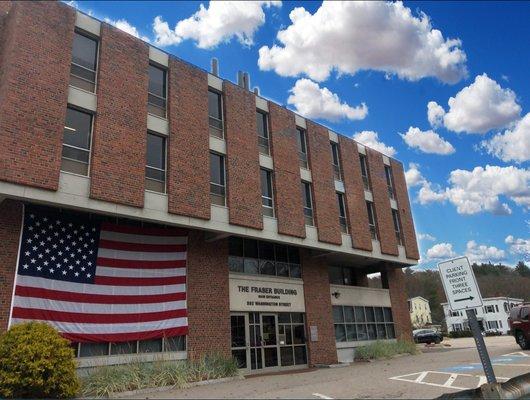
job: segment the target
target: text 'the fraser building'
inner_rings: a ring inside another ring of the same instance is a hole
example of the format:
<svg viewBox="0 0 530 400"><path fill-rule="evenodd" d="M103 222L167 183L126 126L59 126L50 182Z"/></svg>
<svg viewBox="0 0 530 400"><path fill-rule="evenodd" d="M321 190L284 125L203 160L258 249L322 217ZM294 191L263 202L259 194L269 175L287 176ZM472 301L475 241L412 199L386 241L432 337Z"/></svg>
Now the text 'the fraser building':
<svg viewBox="0 0 530 400"><path fill-rule="evenodd" d="M233 356L247 373L351 361L356 347L374 340L410 339L411 329L402 268L416 264L419 256L402 163L334 132L250 91L247 74L240 74L237 85L218 76L216 62L209 73L59 2L0 2L0 330L28 320L48 321L72 342L81 366L124 362L133 358L149 360L162 354L168 359L195 359L211 353ZM382 288L369 288L367 274L381 273Z"/></svg>

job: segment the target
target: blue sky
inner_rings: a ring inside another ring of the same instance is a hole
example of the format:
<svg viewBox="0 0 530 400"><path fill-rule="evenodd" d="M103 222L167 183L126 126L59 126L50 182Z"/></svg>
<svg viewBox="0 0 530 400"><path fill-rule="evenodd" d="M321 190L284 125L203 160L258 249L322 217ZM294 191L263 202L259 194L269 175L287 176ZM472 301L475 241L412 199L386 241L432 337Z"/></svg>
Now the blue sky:
<svg viewBox="0 0 530 400"><path fill-rule="evenodd" d="M243 2L219 4L200 2L120 2L76 1L76 6L202 68L209 69L211 57L219 58L221 76L234 81L238 70L249 71L252 86L258 86L262 95L326 125L338 132L378 148L402 161L406 167L413 210L422 256L421 268L433 267L442 258L466 254L473 260L514 264L519 260L530 260L530 88L528 82L530 67L530 2L432 2L324 4L320 2Z"/></svg>

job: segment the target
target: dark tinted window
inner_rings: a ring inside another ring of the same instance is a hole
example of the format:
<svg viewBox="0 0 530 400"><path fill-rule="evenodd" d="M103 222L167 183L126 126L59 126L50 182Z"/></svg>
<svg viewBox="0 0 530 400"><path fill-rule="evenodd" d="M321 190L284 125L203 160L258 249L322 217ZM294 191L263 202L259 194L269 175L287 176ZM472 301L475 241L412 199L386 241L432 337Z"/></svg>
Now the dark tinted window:
<svg viewBox="0 0 530 400"><path fill-rule="evenodd" d="M305 130L301 129L302 128L297 128L297 139L299 153L300 152L305 154L306 152L307 154L306 137Z"/></svg>
<svg viewBox="0 0 530 400"><path fill-rule="evenodd" d="M338 145L339 144L333 143L335 142L330 142L331 146L332 158L332 163L335 165L339 165Z"/></svg>
<svg viewBox="0 0 530 400"><path fill-rule="evenodd" d="M340 285L344 285L343 281L342 268L340 267L336 267L333 266L329 267L329 281L331 284Z"/></svg>
<svg viewBox="0 0 530 400"><path fill-rule="evenodd" d="M148 133L147 136L147 166L154 167L160 169L165 169L165 138L160 136Z"/></svg>
<svg viewBox="0 0 530 400"><path fill-rule="evenodd" d="M262 195L263 197L272 198L272 183L271 174L270 170L262 169L260 170L261 174L261 187Z"/></svg>
<svg viewBox="0 0 530 400"><path fill-rule="evenodd" d="M210 177L211 182L220 185L224 186L225 183L224 178L224 157L215 153L210 153Z"/></svg>
<svg viewBox="0 0 530 400"><path fill-rule="evenodd" d="M307 182L302 182L302 194L304 207L308 208L312 208L311 193L311 188L309 183Z"/></svg>
<svg viewBox="0 0 530 400"><path fill-rule="evenodd" d="M385 166L385 173L386 181L388 186L392 186L392 175L391 168L389 166Z"/></svg>
<svg viewBox="0 0 530 400"><path fill-rule="evenodd" d="M92 115L72 108L67 108L63 143L72 146L78 147L84 149L90 149L90 136L92 120Z"/></svg>
<svg viewBox="0 0 530 400"><path fill-rule="evenodd" d="M166 96L166 71L160 68L153 65L149 65L149 93L153 94L160 97L165 98Z"/></svg>
<svg viewBox="0 0 530 400"><path fill-rule="evenodd" d="M230 237L229 244L229 255L234 256L243 256L243 242L244 242L242 238L234 237Z"/></svg>
<svg viewBox="0 0 530 400"><path fill-rule="evenodd" d="M366 156L365 156L361 154L359 155L360 159L361 172L362 176L363 176L367 177L368 175L367 171Z"/></svg>
<svg viewBox="0 0 530 400"><path fill-rule="evenodd" d="M375 225L375 221L373 209L373 205L371 202L367 202L367 207L369 224L371 225Z"/></svg>
<svg viewBox="0 0 530 400"><path fill-rule="evenodd" d="M267 116L267 114L260 112L256 112L256 119L257 125L258 135L263 137L268 138Z"/></svg>
<svg viewBox="0 0 530 400"><path fill-rule="evenodd" d="M343 218L345 218L346 215L345 210L344 198L343 194L339 193L337 193L337 197L339 208L339 216Z"/></svg>
<svg viewBox="0 0 530 400"><path fill-rule="evenodd" d="M208 92L208 98L209 116L213 117L217 119L222 120L221 94L210 90Z"/></svg>
<svg viewBox="0 0 530 400"><path fill-rule="evenodd" d="M97 41L93 39L83 35L77 32L74 33L72 56L72 62L88 69L95 71L96 70L97 50Z"/></svg>

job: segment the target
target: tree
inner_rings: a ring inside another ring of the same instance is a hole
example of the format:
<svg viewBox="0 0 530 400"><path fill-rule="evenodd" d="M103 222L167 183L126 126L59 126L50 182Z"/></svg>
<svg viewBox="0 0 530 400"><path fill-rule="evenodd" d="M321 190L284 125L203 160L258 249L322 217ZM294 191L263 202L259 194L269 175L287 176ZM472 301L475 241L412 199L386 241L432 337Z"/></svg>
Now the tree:
<svg viewBox="0 0 530 400"><path fill-rule="evenodd" d="M520 276L525 277L530 277L530 269L528 266L527 267L523 261L519 261L516 266L515 269L515 270Z"/></svg>

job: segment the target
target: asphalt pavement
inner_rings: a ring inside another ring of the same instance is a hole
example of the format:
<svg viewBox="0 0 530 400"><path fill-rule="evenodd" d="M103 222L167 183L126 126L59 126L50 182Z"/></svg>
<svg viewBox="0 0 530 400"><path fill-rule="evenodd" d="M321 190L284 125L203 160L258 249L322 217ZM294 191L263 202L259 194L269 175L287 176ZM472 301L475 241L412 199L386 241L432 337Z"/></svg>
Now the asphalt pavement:
<svg viewBox="0 0 530 400"><path fill-rule="evenodd" d="M255 375L242 380L148 394L143 394L137 398L162 399L177 398L181 399L218 398L294 398L323 399L358 398L433 398L442 394L477 387L486 382L480 361L472 337L444 341L445 346L441 345L434 348L428 348L424 345L417 345L421 350L420 354L412 356L401 356L393 359L370 362L357 362L345 367L337 368L309 369L301 371L272 375ZM511 336L485 337L487 346L498 380L503 381L515 376L530 372L530 351L522 351Z"/></svg>

